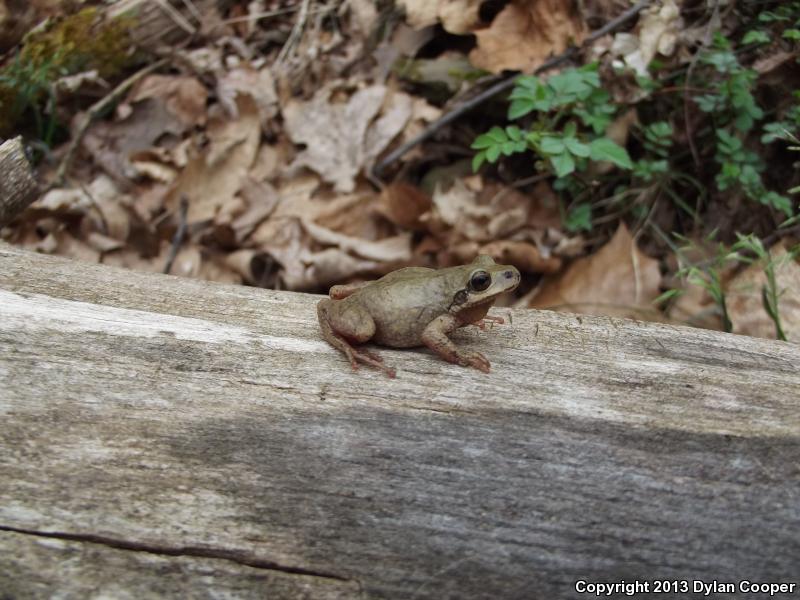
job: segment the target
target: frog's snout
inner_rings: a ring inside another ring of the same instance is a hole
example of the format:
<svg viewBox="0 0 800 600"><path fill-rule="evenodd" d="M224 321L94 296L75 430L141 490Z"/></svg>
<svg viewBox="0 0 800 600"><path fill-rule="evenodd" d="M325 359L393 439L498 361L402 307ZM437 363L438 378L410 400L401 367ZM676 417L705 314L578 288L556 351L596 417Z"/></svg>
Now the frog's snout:
<svg viewBox="0 0 800 600"><path fill-rule="evenodd" d="M514 288L519 284L520 280L520 272L516 269L510 269L502 272L502 277L505 281L509 282L509 287Z"/></svg>

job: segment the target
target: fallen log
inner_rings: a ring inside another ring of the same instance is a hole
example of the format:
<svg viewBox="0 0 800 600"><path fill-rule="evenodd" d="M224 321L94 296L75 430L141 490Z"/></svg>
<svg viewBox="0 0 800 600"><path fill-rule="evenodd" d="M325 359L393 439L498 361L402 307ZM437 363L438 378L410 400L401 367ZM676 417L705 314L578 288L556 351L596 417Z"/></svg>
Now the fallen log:
<svg viewBox="0 0 800 600"><path fill-rule="evenodd" d="M230 286L83 264L0 246L0 588L9 597L118 597L371 598L575 598L578 581L678 585L751 582L797 584L800 549L800 345L665 325L535 311L514 311L512 325L457 333L459 343L485 351L493 366L490 375L448 364L424 350L377 350L399 373L394 381L368 368L353 373L342 356L319 338L314 296ZM740 588L718 597L746 597Z"/></svg>

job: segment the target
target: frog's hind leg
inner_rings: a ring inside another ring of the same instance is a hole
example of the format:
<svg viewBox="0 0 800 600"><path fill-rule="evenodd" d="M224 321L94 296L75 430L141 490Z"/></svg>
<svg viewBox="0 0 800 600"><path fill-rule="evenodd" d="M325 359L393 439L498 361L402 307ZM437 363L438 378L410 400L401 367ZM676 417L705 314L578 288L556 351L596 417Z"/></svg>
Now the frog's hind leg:
<svg viewBox="0 0 800 600"><path fill-rule="evenodd" d="M329 309L334 301L325 299L317 304L318 318L323 336L328 343L345 354L350 362L353 370L357 370L359 362L381 369L390 377L394 378L396 374L395 370L383 364L383 359L378 355L366 349L356 349L350 344L348 339L360 344L367 341L375 334L375 325L370 315L355 305L348 308L343 315L339 315L339 319L344 322L336 324L346 331L343 336L332 323L332 318Z"/></svg>

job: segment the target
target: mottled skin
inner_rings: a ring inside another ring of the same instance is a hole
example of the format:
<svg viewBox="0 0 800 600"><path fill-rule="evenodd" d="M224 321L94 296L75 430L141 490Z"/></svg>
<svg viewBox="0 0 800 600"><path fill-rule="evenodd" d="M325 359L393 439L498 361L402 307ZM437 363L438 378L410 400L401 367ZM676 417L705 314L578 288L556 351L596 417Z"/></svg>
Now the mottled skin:
<svg viewBox="0 0 800 600"><path fill-rule="evenodd" d="M370 340L385 346L402 348L425 345L447 361L489 372L490 363L481 353L459 349L447 335L460 327L473 324L483 328L486 321L502 323L503 318L486 316L499 295L517 288L521 276L515 267L495 264L491 257L482 255L476 258L472 264L438 270L416 267L397 270L375 281L332 287L329 298L318 302L318 316L323 336L328 342L347 356L355 370L359 362L379 368L393 378L396 371L384 365L379 356L362 348L357 350L352 344L361 344Z"/></svg>

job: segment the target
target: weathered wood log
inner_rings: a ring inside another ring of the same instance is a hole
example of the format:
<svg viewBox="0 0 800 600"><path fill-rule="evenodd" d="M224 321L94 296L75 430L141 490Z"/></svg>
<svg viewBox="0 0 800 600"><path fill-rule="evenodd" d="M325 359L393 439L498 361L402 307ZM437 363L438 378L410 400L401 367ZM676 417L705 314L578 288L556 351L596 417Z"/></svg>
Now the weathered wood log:
<svg viewBox="0 0 800 600"><path fill-rule="evenodd" d="M797 582L800 547L800 347L796 345L665 325L533 311L513 312L513 325L458 333L459 343L483 349L494 365L490 375L448 364L426 351L377 349L399 371L395 381L367 368L352 372L342 356L319 339L314 297L125 271L31 254L4 245L0 253L0 589L15 598L88 597L208 597L309 598L575 598L575 581L648 582L655 580Z"/></svg>
<svg viewBox="0 0 800 600"><path fill-rule="evenodd" d="M31 204L36 198L38 194L38 187L32 173L31 166L25 154L20 136L4 141L0 146L0 226L9 222Z"/></svg>
<svg viewBox="0 0 800 600"><path fill-rule="evenodd" d="M193 0L189 1L173 0L118 0L104 9L104 17L112 19L122 16L133 18L131 37L140 47L150 50L154 50L166 44L174 44L187 39L199 32L202 26L201 20L206 17L220 5L220 0Z"/></svg>

